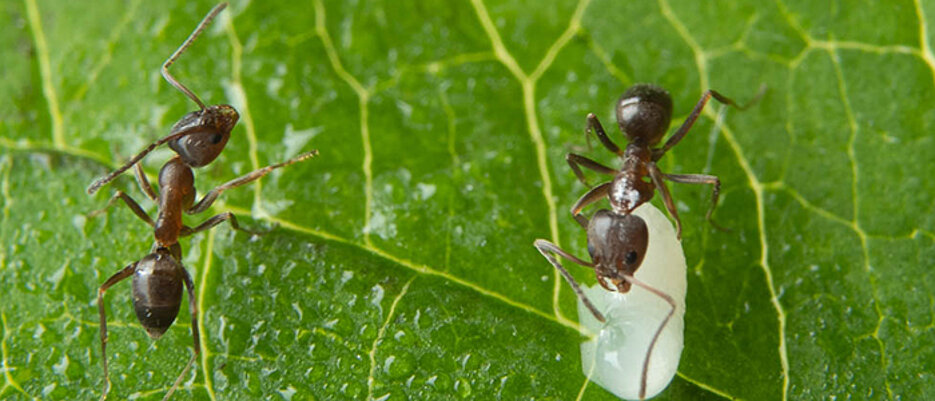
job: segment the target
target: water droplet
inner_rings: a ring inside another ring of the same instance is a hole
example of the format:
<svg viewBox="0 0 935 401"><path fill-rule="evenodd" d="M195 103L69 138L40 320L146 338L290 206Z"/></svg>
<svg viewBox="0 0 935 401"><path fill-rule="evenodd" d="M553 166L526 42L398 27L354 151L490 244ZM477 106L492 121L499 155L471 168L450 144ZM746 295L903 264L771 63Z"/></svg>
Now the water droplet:
<svg viewBox="0 0 935 401"><path fill-rule="evenodd" d="M432 184L417 183L417 185L420 195L420 199L424 201L432 197L436 191L436 186Z"/></svg>
<svg viewBox="0 0 935 401"><path fill-rule="evenodd" d="M282 389L278 390L279 394L285 399L287 400L291 400L293 396L297 393L297 391L294 387L290 386L285 389Z"/></svg>
<svg viewBox="0 0 935 401"><path fill-rule="evenodd" d="M414 364L413 356L407 352L402 352L396 355L392 355L387 358L384 364L384 371L392 378L397 379L411 375Z"/></svg>
<svg viewBox="0 0 935 401"><path fill-rule="evenodd" d="M463 378L458 378L454 385L454 388L461 398L466 398L471 395L472 389L469 381Z"/></svg>

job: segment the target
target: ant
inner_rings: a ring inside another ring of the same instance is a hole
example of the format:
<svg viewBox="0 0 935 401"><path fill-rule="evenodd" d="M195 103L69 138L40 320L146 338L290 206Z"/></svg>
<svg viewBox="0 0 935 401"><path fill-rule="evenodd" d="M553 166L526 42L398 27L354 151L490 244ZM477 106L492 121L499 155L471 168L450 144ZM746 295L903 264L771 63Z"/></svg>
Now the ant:
<svg viewBox="0 0 935 401"><path fill-rule="evenodd" d="M570 153L565 157L579 181L588 185L580 167L582 166L597 172L615 176L612 180L593 188L579 199L570 210L576 221L587 230L589 262L575 256L546 240L537 239L533 245L563 276L583 303L599 322L606 322L605 318L588 299L576 281L554 256L558 255L575 263L594 269L599 284L608 291L628 292L633 285L643 288L666 301L671 307L653 336L643 362L639 398L644 400L650 358L655 344L677 307L671 296L633 277L644 258L649 242L649 231L643 219L631 213L639 206L650 200L658 187L669 212L676 221L678 238L681 238L681 224L671 197L664 183L664 179L680 183L713 184L713 204L707 215L708 221L717 228L711 217L719 195L720 181L716 176L699 174L681 175L662 173L655 163L689 131L706 104L712 97L722 103L744 109L762 96L763 90L747 105L740 106L730 99L713 90L706 91L684 123L661 148L651 148L659 143L669 127L672 111L672 101L667 91L655 85L637 84L628 89L617 102L616 113L619 126L629 141L624 151L608 138L597 117L592 113L587 116L586 134L595 131L603 146L624 159L623 168L616 170L580 155ZM590 220L580 212L583 208L605 197L609 198L611 209L599 209Z"/></svg>
<svg viewBox="0 0 935 401"><path fill-rule="evenodd" d="M98 290L102 360L105 379L100 400L105 400L110 389L106 349L108 339L104 298L107 289L132 275L133 303L137 318L152 340L158 339L173 323L180 309L183 283L188 294L191 317L194 354L163 399L169 399L191 367L200 351L199 332L197 322L198 311L193 294L193 280L182 264L182 250L177 238L208 230L227 220L235 230L258 234L240 227L235 216L229 212L216 215L193 228L183 224L181 215L200 213L208 209L222 192L254 181L277 169L317 156L317 151L307 152L281 163L269 165L227 182L209 191L197 203L192 168L205 166L215 160L224 148L239 117L238 113L231 105L215 105L208 107L191 91L172 77L168 69L227 5L222 2L212 9L183 43L163 64L161 71L167 82L193 100L201 109L184 115L172 128L169 135L152 143L115 171L94 181L86 190L90 195L131 167L135 167L136 179L143 193L157 204L158 216L154 222L132 197L118 189L103 209L90 213L94 216L105 211L120 199L141 219L154 229L155 242L149 254L123 268L104 282ZM139 161L157 147L167 142L171 150L177 154L162 167L159 173L159 191L154 190L143 171Z"/></svg>
<svg viewBox="0 0 935 401"><path fill-rule="evenodd" d="M759 100L765 91L765 85L754 98L745 105L739 105L729 98L713 90L707 89L684 122L662 147L651 148L659 143L669 128L672 111L672 102L669 93L659 86L648 84L637 84L632 86L621 96L616 106L616 116L619 127L629 142L623 151L607 136L598 118L592 113L588 113L585 131L587 139L593 130L604 147L623 159L623 167L617 170L603 165L589 158L573 153L566 154L566 160L578 179L585 185L589 186L580 167L585 167L596 172L615 176L612 180L594 187L577 201L571 209L572 216L583 226L587 226L586 221L581 219L581 210L588 205L606 197L616 213L629 214L639 206L651 199L658 188L667 210L676 222L677 237L681 239L682 226L673 200L663 180L681 183L713 185L712 204L706 215L708 222L720 230L726 230L714 222L712 216L718 201L721 183L717 176L702 174L665 174L655 164L666 152L679 143L691 128L707 103L712 97L722 103L743 110Z"/></svg>

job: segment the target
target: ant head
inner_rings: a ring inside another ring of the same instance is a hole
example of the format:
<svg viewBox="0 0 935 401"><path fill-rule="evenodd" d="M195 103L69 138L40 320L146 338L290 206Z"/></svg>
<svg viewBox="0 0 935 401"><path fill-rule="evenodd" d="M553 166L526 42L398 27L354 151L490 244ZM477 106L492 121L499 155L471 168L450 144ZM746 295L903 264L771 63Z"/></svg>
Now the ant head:
<svg viewBox="0 0 935 401"><path fill-rule="evenodd" d="M173 255L181 252L177 244L171 248L159 247L152 253L140 260L137 265L132 279L133 299L134 308L138 319L151 338L158 339L173 323L179 311L182 296L183 268Z"/></svg>
<svg viewBox="0 0 935 401"><path fill-rule="evenodd" d="M187 114L174 125L170 135L180 135L169 141L169 147L179 155L186 164L193 167L205 166L215 160L224 148L229 138L230 133L239 119L239 113L230 105L215 105L202 110L195 111Z"/></svg>
<svg viewBox="0 0 935 401"><path fill-rule="evenodd" d="M657 144L664 136L669 127L672 111L672 103L671 98L667 91L657 86L649 84L636 84L628 89L617 102L616 109L616 117L620 128L630 142L641 141L650 146Z"/></svg>
<svg viewBox="0 0 935 401"><path fill-rule="evenodd" d="M633 275L643 261L648 245L649 236L648 229L644 221L640 217L630 214L619 214L606 209L598 211L591 219L588 228L588 250L596 267L598 275L609 279L615 284L620 292L627 292L631 284L623 279L623 275Z"/></svg>

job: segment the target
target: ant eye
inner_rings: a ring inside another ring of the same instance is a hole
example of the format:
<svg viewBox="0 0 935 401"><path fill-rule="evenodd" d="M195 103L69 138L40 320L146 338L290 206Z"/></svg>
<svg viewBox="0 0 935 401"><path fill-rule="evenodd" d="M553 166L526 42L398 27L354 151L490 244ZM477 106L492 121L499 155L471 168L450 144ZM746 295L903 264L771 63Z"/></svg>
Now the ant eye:
<svg viewBox="0 0 935 401"><path fill-rule="evenodd" d="M221 134L215 134L211 139L211 143L216 145L217 144L221 141L223 137L222 136Z"/></svg>
<svg viewBox="0 0 935 401"><path fill-rule="evenodd" d="M627 264L634 264L637 260L638 256L637 252L633 251L630 251L626 254L625 259L627 260L625 260Z"/></svg>

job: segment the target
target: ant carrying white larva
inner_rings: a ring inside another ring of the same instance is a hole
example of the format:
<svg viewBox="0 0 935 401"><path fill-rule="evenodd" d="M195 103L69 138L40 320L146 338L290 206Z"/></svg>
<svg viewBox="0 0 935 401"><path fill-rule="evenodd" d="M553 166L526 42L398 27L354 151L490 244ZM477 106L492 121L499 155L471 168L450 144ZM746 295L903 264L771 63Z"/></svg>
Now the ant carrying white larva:
<svg viewBox="0 0 935 401"><path fill-rule="evenodd" d="M670 295L634 277L635 273L642 263L649 243L649 231L644 220L631 212L651 199L658 188L665 205L676 224L676 236L680 239L682 230L680 221L673 201L663 180L682 183L713 184L712 205L706 217L714 225L711 217L718 200L720 181L716 176L699 174L665 174L655 164L663 155L680 141L691 128L710 98L714 98L722 103L743 109L749 105L738 106L735 102L713 90L706 91L683 124L661 147L652 148L662 140L669 128L672 111L672 101L667 91L655 85L637 84L628 89L616 104L616 115L619 127L629 142L623 150L608 137L594 113L587 116L586 135L594 130L604 147L623 158L623 166L617 170L580 155L570 153L565 157L579 181L588 185L580 166L600 173L615 176L612 180L594 187L579 199L571 209L572 217L587 230L588 246L591 262L579 258L543 239L536 240L534 245L566 279L582 302L598 321L606 322L605 317L588 298L574 279L559 262L555 254L580 265L593 268L599 284L608 291L628 292L633 284L663 299L671 307L656 330L646 352L641 373L639 399L645 399L649 362L659 336L677 309L677 303ZM611 209L600 209L589 219L580 213L586 206L605 198L609 200Z"/></svg>
<svg viewBox="0 0 935 401"><path fill-rule="evenodd" d="M152 143L115 171L94 181L86 190L91 195L131 167L135 167L135 175L142 192L157 204L158 216L154 222L133 198L118 189L105 208L91 213L92 216L103 212L120 199L141 219L153 228L155 240L151 253L125 267L104 282L98 292L102 362L105 379L100 400L106 399L110 389L106 352L107 332L104 293L113 285L132 276L133 304L138 319L151 338L158 339L173 323L180 309L183 283L188 293L194 353L163 399L169 399L193 364L200 351L199 333L197 321L198 312L193 293L193 280L182 264L182 250L177 238L205 231L227 220L234 229L253 233L240 227L235 216L229 212L216 215L193 228L182 223L183 214L198 214L208 209L222 192L255 181L276 169L309 159L317 155L317 151L307 152L281 163L269 165L227 182L209 191L197 203L192 168L205 166L214 161L224 148L239 117L238 113L231 105L215 105L208 107L191 91L172 77L168 69L227 5L222 3L213 8L184 42L163 64L161 71L167 82L193 100L201 108L182 117L173 127L169 135ZM177 154L160 169L158 193L150 184L139 163L141 159L157 147L165 143Z"/></svg>

